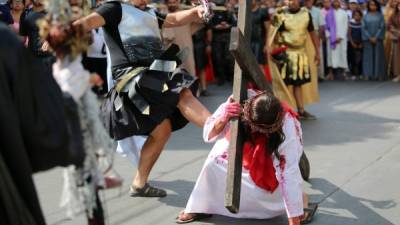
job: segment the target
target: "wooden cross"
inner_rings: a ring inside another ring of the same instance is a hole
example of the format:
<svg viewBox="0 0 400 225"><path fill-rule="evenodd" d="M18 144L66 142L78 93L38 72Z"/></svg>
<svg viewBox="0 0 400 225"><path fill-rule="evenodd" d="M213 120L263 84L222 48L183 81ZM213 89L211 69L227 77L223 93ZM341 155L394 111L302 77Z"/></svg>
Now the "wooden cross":
<svg viewBox="0 0 400 225"><path fill-rule="evenodd" d="M233 97L235 101L241 103L247 98L246 79L252 80L260 90L267 90L272 91L270 86L261 70L255 57L251 50L250 44L251 26L251 6L252 0L239 0L238 24L237 28L231 28L230 50L236 61L235 64L233 90ZM227 183L225 197L225 206L230 212L235 213L239 212L241 184L242 164L243 132L243 127L239 120L235 120L231 122L231 136L228 153L228 166Z"/></svg>

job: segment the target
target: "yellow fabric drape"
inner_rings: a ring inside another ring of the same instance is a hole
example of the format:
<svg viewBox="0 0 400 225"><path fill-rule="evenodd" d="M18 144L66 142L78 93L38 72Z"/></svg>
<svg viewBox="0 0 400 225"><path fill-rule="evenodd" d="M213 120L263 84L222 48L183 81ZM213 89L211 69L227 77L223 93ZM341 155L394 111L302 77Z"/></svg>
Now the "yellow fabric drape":
<svg viewBox="0 0 400 225"><path fill-rule="evenodd" d="M386 62L388 62L391 60L390 57L392 49L392 41L390 32L387 31L385 34L384 44L384 48L385 54ZM394 8L391 7L392 3L393 0L389 0L387 4L384 12L384 16L385 24L387 25L391 16L392 16L394 12ZM390 71L388 71L389 76L390 75Z"/></svg>
<svg viewBox="0 0 400 225"><path fill-rule="evenodd" d="M308 35L305 48L308 58L310 66L311 78L311 82L304 85L302 85L302 94L304 105L312 104L319 102L320 99L318 91L318 79L317 66L314 62L315 50L310 36ZM295 109L297 108L295 100L293 94L293 88L285 84L280 74L279 70L277 66L268 54L268 63L272 78L272 85L274 94L280 99L286 102ZM274 40L278 30L277 28L271 25L269 29L268 45L270 50L274 49L277 46L274 46Z"/></svg>

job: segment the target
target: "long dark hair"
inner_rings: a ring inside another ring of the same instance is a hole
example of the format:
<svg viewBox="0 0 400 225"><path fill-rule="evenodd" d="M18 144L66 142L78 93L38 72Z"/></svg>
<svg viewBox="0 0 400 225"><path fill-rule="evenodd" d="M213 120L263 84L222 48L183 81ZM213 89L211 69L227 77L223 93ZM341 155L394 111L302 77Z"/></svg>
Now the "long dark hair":
<svg viewBox="0 0 400 225"><path fill-rule="evenodd" d="M278 147L284 142L285 138L282 128L284 116L284 111L282 106L280 102L272 93L268 92L264 92L264 93L257 95L249 100L245 103L243 119L247 125L246 130L247 128L248 139L252 139L250 133L260 133L268 136L267 148L265 150L266 155L270 156L274 153L279 159Z"/></svg>
<svg viewBox="0 0 400 225"><path fill-rule="evenodd" d="M367 3L367 11L370 12L371 10L370 11L370 6L371 2L374 2L377 8L377 10L375 10L379 13L383 13L381 11L381 4L376 0L369 0Z"/></svg>

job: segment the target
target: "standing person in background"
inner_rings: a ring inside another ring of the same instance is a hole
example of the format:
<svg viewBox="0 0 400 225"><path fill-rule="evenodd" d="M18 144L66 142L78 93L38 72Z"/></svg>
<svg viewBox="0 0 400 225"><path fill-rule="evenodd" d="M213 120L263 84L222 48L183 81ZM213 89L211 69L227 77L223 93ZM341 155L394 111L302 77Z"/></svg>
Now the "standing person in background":
<svg viewBox="0 0 400 225"><path fill-rule="evenodd" d="M386 76L386 61L385 59L383 42L385 35L385 23L384 18L381 12L379 2L376 0L369 0L367 5L368 13L364 17L362 21L362 28L363 50L363 72L367 80L383 80Z"/></svg>
<svg viewBox="0 0 400 225"><path fill-rule="evenodd" d="M192 35L193 47L193 51L195 62L197 76L199 77L200 81L200 96L207 96L210 94L207 90L206 69L206 67L208 63L208 53L211 53L211 43L209 35L209 32L207 32L207 27L204 27Z"/></svg>
<svg viewBox="0 0 400 225"><path fill-rule="evenodd" d="M256 57L258 63L261 71L264 71L264 67L266 63L265 57L267 53L267 42L268 36L267 32L269 25L269 18L268 9L260 7L260 0L252 0L252 25L251 44L251 48Z"/></svg>
<svg viewBox="0 0 400 225"><path fill-rule="evenodd" d="M352 14L353 18L350 22L349 29L349 63L350 71L352 76L352 80L354 80L361 77L362 71L362 36L361 23L363 15L363 13L359 10L355 10Z"/></svg>
<svg viewBox="0 0 400 225"><path fill-rule="evenodd" d="M349 0L348 2L346 11L348 15L349 26L349 28L353 19L353 12L358 9L359 5L358 4L358 0ZM352 62L351 55L351 44L349 39L348 37L347 47L347 51L348 67L349 75L351 78L352 79L354 78L351 73L351 60ZM348 35L350 36L349 32Z"/></svg>
<svg viewBox="0 0 400 225"><path fill-rule="evenodd" d="M323 55L322 40L324 35L325 29L325 19L321 10L315 6L314 5L314 0L305 0L305 6L309 11L312 17L315 32L319 40L320 46L320 56ZM323 59L322 57L320 63L318 66L318 78L320 81L325 79L324 76L324 64Z"/></svg>
<svg viewBox="0 0 400 225"><path fill-rule="evenodd" d="M196 74L195 63L193 52L193 42L191 36L200 29L204 25L201 23L195 23L195 22L181 26L164 28L162 30L163 41L166 47L173 43L179 46L180 50L187 48L188 53L186 58L182 60L182 65L179 67L186 70L193 76L197 75ZM179 0L164 0L168 10L168 13L172 13L180 11L180 4Z"/></svg>
<svg viewBox="0 0 400 225"><path fill-rule="evenodd" d="M400 80L400 2L397 2L395 7L395 11L391 17L388 24L388 28L389 32L391 35L392 42L391 53L391 60L387 63L391 63L391 71L393 75L394 79L392 80L395 82L399 82Z"/></svg>
<svg viewBox="0 0 400 225"><path fill-rule="evenodd" d="M208 64L208 58L211 53L211 34L208 30L208 26L206 25L192 35L193 47L193 52L195 63L197 77L198 77L200 81L199 94L201 96L208 96L209 92L207 91L207 87L206 68ZM199 2L196 0L190 0L187 4L193 5ZM231 1L237 4L236 0Z"/></svg>
<svg viewBox="0 0 400 225"><path fill-rule="evenodd" d="M11 14L13 18L13 22L12 26L14 31L18 34L19 34L20 24L20 19L25 7L25 1L23 0L11 0L10 2L11 10ZM23 41L25 39L24 37Z"/></svg>
<svg viewBox="0 0 400 225"><path fill-rule="evenodd" d="M352 14L353 14L354 11L359 9L359 5L357 0L349 0L349 6L347 10L347 13L349 17L349 20L352 20L353 18Z"/></svg>
<svg viewBox="0 0 400 225"><path fill-rule="evenodd" d="M46 16L46 13L44 4L45 0L33 0L33 6L32 10L28 10L24 12L21 16L20 24L20 28L19 32L21 36L28 36L28 48L41 62L45 64L48 73L51 74L52 69L52 65L55 60L54 56L50 53L49 48L49 43L41 39L39 32L39 28L37 24L38 21Z"/></svg>
<svg viewBox="0 0 400 225"><path fill-rule="evenodd" d="M325 31L326 27L326 18L329 11L331 7L331 3L330 0L323 0L322 3L322 7L321 11L325 25L324 29L321 33L322 43L323 61L323 65L325 77L325 79L333 80L333 74L328 73L331 72L328 68L327 61L327 52L328 44Z"/></svg>
<svg viewBox="0 0 400 225"><path fill-rule="evenodd" d="M326 17L326 34L328 46L327 49L327 54L328 66L330 70L328 80L336 79L346 79L345 71L348 67L347 56L347 43L348 21L348 15L344 10L340 8L340 0L333 0L332 7L329 11Z"/></svg>
<svg viewBox="0 0 400 225"><path fill-rule="evenodd" d="M214 15L210 22L212 46L212 59L214 70L216 76L218 81L217 85L221 86L227 81L232 81L233 77L234 64L234 60L232 56L229 51L230 33L231 27L235 25L234 20L232 13L226 10L217 10L219 11L214 11ZM214 0L214 3L218 6L225 6L225 0Z"/></svg>
<svg viewBox="0 0 400 225"><path fill-rule="evenodd" d="M383 14L384 15L385 23L385 24L389 24L389 21L395 10L396 5L400 0L389 0ZM386 32L385 35L384 45L385 51L385 57L387 62L388 62L392 59L390 59L392 51L392 36L390 32ZM387 78L391 78L390 75L390 71L388 71L389 73L389 77Z"/></svg>
<svg viewBox="0 0 400 225"><path fill-rule="evenodd" d="M319 101L317 66L320 62L319 49L319 40L316 33L315 33L311 15L305 7L300 7L300 0L292 0L288 2L288 7L279 8L272 19L272 24L268 42L268 46L270 50L269 65L272 77L272 85L274 93L278 98L288 103L293 108L298 109L299 118L303 120L316 120L315 116L305 110L305 105L314 103Z"/></svg>

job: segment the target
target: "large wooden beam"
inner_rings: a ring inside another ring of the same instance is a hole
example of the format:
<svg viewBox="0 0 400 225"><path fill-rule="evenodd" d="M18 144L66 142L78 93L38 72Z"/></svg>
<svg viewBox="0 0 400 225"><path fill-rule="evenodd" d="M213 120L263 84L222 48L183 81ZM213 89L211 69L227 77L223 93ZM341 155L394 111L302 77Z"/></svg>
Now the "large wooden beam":
<svg viewBox="0 0 400 225"><path fill-rule="evenodd" d="M225 197L225 206L230 212L235 213L239 212L240 200L241 184L242 162L242 150L243 142L242 138L243 128L239 120L235 120L231 122L230 141L228 152L228 164L227 179ZM251 34L251 6L252 0L239 0L238 27L243 32L245 36ZM247 96L246 87L246 83L238 62L236 62L234 72L233 97L236 102L242 102Z"/></svg>
<svg viewBox="0 0 400 225"><path fill-rule="evenodd" d="M250 46L246 41L240 29L236 28L232 28L231 32L230 41L230 52L232 53L244 74L248 77L262 90L272 90L266 79L263 71L261 71L260 67L255 65L259 65L253 53Z"/></svg>

